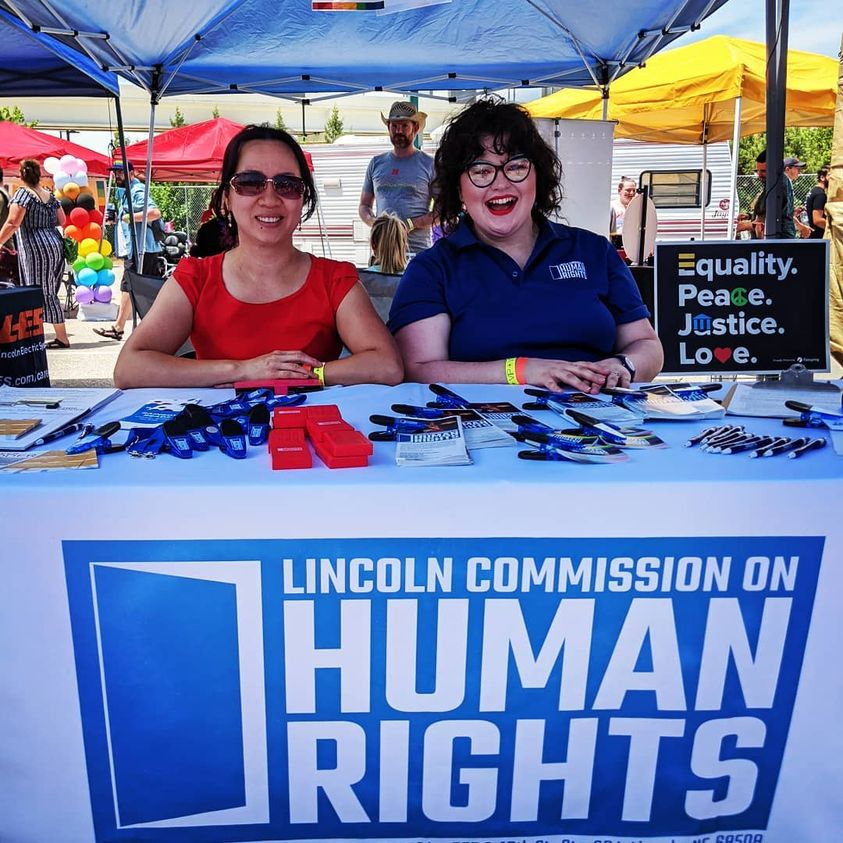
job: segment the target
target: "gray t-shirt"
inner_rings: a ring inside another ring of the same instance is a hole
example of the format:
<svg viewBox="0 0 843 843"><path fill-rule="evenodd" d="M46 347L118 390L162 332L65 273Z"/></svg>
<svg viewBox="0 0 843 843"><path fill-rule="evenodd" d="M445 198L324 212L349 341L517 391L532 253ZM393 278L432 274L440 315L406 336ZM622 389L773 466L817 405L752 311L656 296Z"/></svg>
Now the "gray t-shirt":
<svg viewBox="0 0 843 843"><path fill-rule="evenodd" d="M377 213L393 212L403 220L428 213L430 209L431 187L433 176L433 157L420 150L408 157L398 158L390 151L374 157L368 165L362 191L375 195ZM418 252L431 246L431 228L413 230L409 235L409 247L412 252Z"/></svg>

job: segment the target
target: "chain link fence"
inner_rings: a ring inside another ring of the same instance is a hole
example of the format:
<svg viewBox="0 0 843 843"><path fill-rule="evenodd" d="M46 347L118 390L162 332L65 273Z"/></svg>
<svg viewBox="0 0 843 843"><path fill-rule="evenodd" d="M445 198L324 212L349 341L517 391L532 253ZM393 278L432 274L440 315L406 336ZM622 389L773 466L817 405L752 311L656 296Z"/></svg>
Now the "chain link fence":
<svg viewBox="0 0 843 843"><path fill-rule="evenodd" d="M755 198L761 193L762 185L759 179L754 175L738 175L737 180L737 192L739 211L743 213L749 213ZM794 207L803 206L808 193L817 182L816 174L802 174L793 182L794 196Z"/></svg>
<svg viewBox="0 0 843 843"><path fill-rule="evenodd" d="M198 184L159 184L153 183L150 193L161 211L163 221L172 221L174 230L186 233L189 240L193 240L201 222L201 216L208 207L216 185Z"/></svg>

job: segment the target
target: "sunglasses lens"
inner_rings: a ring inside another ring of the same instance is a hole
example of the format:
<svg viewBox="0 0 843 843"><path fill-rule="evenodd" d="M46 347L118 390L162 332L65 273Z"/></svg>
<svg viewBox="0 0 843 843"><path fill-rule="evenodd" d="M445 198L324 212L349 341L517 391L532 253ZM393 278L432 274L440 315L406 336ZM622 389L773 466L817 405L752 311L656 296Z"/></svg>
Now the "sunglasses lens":
<svg viewBox="0 0 843 843"><path fill-rule="evenodd" d="M239 174L231 179L231 184L237 193L248 196L254 196L260 194L265 188L265 179L261 176L257 174Z"/></svg>
<svg viewBox="0 0 843 843"><path fill-rule="evenodd" d="M305 186L303 180L295 176L279 175L273 178L273 185L275 190L282 198L291 199L295 199L299 198L303 195Z"/></svg>

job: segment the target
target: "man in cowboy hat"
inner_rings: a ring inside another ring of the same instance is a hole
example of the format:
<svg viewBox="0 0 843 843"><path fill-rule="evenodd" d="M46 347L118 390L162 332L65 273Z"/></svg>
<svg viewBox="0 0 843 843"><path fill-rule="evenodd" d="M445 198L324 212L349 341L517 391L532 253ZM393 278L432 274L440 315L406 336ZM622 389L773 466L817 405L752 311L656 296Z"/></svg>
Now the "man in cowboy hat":
<svg viewBox="0 0 843 843"><path fill-rule="evenodd" d="M423 131L427 115L410 102L398 101L392 104L388 116L380 115L388 129L393 150L374 157L368 165L359 206L359 216L370 228L374 221L376 204L378 214L392 212L404 220L409 231L409 244L411 252L416 253L430 247L432 219L430 211L433 170L433 157L415 147L413 142L417 134Z"/></svg>

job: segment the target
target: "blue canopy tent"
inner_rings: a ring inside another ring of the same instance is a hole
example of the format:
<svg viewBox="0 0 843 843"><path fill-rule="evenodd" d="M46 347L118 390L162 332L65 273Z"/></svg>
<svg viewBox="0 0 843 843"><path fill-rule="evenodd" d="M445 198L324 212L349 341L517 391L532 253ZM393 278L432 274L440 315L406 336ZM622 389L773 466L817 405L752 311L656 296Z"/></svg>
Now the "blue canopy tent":
<svg viewBox="0 0 843 843"><path fill-rule="evenodd" d="M89 0L6 0L1 4L30 26L147 89L154 104L165 94L250 92L292 97L325 93L357 93L368 90L417 91L454 91L529 86L579 86L609 82L693 28L727 0L596 0L580 5L565 0L460 0L387 13L312 11L310 0L204 0L200 3L172 3L167 0L139 0L105 4Z"/></svg>
<svg viewBox="0 0 843 843"><path fill-rule="evenodd" d="M0 92L9 97L46 96L108 96L117 97L119 93L117 75L104 69L90 58L67 45L33 30L7 11L0 9L0 42L3 46L3 58L0 64Z"/></svg>

